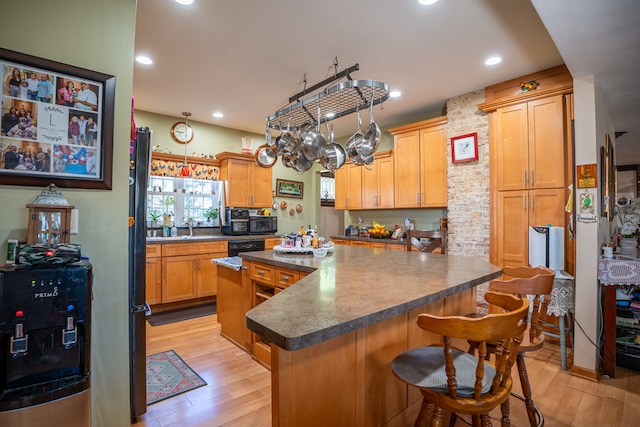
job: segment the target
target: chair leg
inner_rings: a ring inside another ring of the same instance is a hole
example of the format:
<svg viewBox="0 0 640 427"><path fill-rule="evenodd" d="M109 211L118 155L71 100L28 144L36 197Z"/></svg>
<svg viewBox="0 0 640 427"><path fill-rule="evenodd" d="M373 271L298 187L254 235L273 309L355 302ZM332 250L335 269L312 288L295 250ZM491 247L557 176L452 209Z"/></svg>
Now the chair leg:
<svg viewBox="0 0 640 427"><path fill-rule="evenodd" d="M420 411L416 420L413 427L424 427L426 426L425 422L429 414L433 411L434 407L435 406L425 399L423 399Z"/></svg>
<svg viewBox="0 0 640 427"><path fill-rule="evenodd" d="M518 371L525 402L527 412L529 420L531 427L537 427L537 421L535 407L534 403L532 399L532 395L525 362L523 353L518 353L517 360Z"/></svg>
<svg viewBox="0 0 640 427"><path fill-rule="evenodd" d="M508 399L501 404L502 419L501 417L501 426L504 427L509 427L511 426L510 419L510 400Z"/></svg>
<svg viewBox="0 0 640 427"><path fill-rule="evenodd" d="M566 355L566 343L565 320L565 316L561 315L559 318L559 332L561 356L561 365L563 370L567 370Z"/></svg>
<svg viewBox="0 0 640 427"><path fill-rule="evenodd" d="M444 427L444 413L443 409L437 406L435 406L435 407L431 421L431 426L429 427Z"/></svg>
<svg viewBox="0 0 640 427"><path fill-rule="evenodd" d="M489 415L485 414L481 415L480 414L481 423L481 427L492 427L492 424Z"/></svg>

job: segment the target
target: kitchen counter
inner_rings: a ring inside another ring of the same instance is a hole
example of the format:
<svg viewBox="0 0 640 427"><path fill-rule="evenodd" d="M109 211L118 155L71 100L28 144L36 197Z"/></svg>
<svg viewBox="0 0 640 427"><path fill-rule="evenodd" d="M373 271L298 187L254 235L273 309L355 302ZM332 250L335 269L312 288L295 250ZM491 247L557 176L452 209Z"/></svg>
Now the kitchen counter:
<svg viewBox="0 0 640 427"><path fill-rule="evenodd" d="M263 240L273 238L277 238L280 236L274 235L249 235L235 236L218 234L216 235L203 235L189 236L185 235L172 237L146 237L146 244L153 244L176 243L176 242L183 243L191 241L222 241L245 240Z"/></svg>
<svg viewBox="0 0 640 427"><path fill-rule="evenodd" d="M356 236L343 236L337 235L335 236L330 236L331 239L350 240L357 241L372 242L376 242L388 244L395 244L405 246L407 241L404 239L379 238L364 237Z"/></svg>
<svg viewBox="0 0 640 427"><path fill-rule="evenodd" d="M294 270L315 271L246 312L246 327L270 342L272 409L272 426L277 427L294 427L303 425L388 426L412 425L422 401L420 393L395 377L391 368L392 359L408 349L441 343L441 338L420 329L415 322L419 313L430 313L442 316L465 314L475 310L476 303L474 287L500 275L501 269L478 258L339 245L323 259L307 255L278 254L272 251L240 253L247 268L243 283L250 293L255 291L251 274L256 263ZM262 343L256 337L253 347L254 355Z"/></svg>
<svg viewBox="0 0 640 427"><path fill-rule="evenodd" d="M248 260L307 272L317 270L297 283L247 313L247 327L284 350L294 351L308 347L395 316L474 287L499 276L501 269L478 258L413 252L391 251L338 245L327 257L319 258L308 255L279 254L272 251L241 253L241 258Z"/></svg>

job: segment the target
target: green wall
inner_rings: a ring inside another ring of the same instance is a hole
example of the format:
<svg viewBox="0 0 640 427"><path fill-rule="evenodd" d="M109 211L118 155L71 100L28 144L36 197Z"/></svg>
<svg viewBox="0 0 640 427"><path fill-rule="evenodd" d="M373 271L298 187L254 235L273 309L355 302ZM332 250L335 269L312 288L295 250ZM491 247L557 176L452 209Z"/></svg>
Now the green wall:
<svg viewBox="0 0 640 427"><path fill-rule="evenodd" d="M104 191L60 188L61 192L79 211L79 234L72 236L72 242L81 244L83 254L90 257L94 267L91 379L92 423L94 427L114 427L130 425L129 418L128 280L127 275L128 213L128 176L130 125L136 2L132 0L66 0L62 2L46 0L35 0L21 5L1 0L3 17L0 32L0 47L116 76L116 88L113 167L113 191ZM45 188L0 185L0 244L4 245L10 236L26 236L28 204Z"/></svg>

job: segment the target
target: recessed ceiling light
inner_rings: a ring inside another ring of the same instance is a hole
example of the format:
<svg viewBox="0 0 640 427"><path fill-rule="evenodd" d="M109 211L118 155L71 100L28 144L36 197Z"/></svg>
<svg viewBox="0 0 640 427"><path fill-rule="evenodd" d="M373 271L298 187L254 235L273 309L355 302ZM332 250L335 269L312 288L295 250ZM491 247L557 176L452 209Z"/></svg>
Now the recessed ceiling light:
<svg viewBox="0 0 640 427"><path fill-rule="evenodd" d="M485 60L485 65L495 65L501 62L502 62L502 58L498 57L492 57Z"/></svg>
<svg viewBox="0 0 640 427"><path fill-rule="evenodd" d="M331 118L335 116L335 113L331 112L327 112L325 115L326 118Z"/></svg>
<svg viewBox="0 0 640 427"><path fill-rule="evenodd" d="M188 5L192 4L194 0L174 0L178 3L184 5Z"/></svg>
<svg viewBox="0 0 640 427"><path fill-rule="evenodd" d="M153 63L152 59L146 56L142 55L136 57L136 61L142 64L149 65Z"/></svg>
<svg viewBox="0 0 640 427"><path fill-rule="evenodd" d="M390 97L392 98L396 98L401 96L403 94L399 91L395 90L390 92Z"/></svg>
<svg viewBox="0 0 640 427"><path fill-rule="evenodd" d="M218 118L222 118L224 117L223 113L219 112L215 112L211 115L213 115L213 117Z"/></svg>
<svg viewBox="0 0 640 427"><path fill-rule="evenodd" d="M439 0L417 0L417 3L421 5L431 5L437 2Z"/></svg>

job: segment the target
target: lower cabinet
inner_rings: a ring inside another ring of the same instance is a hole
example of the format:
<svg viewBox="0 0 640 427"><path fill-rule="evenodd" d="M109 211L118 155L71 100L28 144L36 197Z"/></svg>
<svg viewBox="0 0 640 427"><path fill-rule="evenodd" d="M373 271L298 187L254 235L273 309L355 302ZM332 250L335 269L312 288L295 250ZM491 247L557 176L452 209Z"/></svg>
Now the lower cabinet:
<svg viewBox="0 0 640 427"><path fill-rule="evenodd" d="M336 245L356 246L372 248L378 248L390 250L406 251L406 245L403 244L387 243L380 241L376 241L375 239L369 240L360 240L342 239L338 239L332 238L331 241Z"/></svg>
<svg viewBox="0 0 640 427"><path fill-rule="evenodd" d="M248 267L249 274L253 296L252 297L252 308L265 301L288 287L307 275L309 273L252 262ZM255 358L267 367L271 367L271 344L260 336L252 332L253 339L252 352Z"/></svg>
<svg viewBox="0 0 640 427"><path fill-rule="evenodd" d="M146 298L149 305L165 304L188 301L217 295L217 264L211 263L211 258L227 257L227 241L217 242L182 243L154 245L147 245L147 263Z"/></svg>
<svg viewBox="0 0 640 427"><path fill-rule="evenodd" d="M146 300L149 305L161 304L161 284L162 286L161 280L162 276L161 271L161 256L160 245L146 245Z"/></svg>

